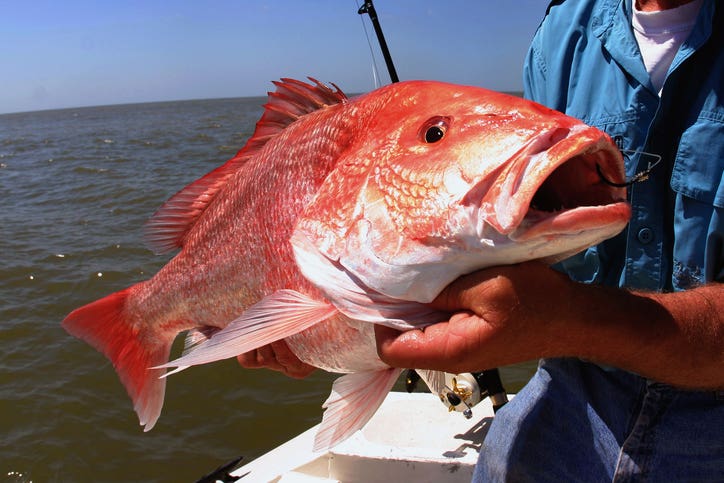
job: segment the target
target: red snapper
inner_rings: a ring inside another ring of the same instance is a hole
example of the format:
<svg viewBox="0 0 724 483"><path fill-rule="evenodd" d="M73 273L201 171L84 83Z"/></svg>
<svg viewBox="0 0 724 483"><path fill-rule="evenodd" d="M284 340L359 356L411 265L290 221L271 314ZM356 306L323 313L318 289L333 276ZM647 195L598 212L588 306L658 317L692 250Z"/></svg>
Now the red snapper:
<svg viewBox="0 0 724 483"><path fill-rule="evenodd" d="M624 177L622 157L609 137L598 130L533 102L479 88L428 81L400 82L350 100L336 87L283 79L270 97L253 136L230 161L181 190L161 207L147 224L149 245L158 252L181 249L154 277L75 310L63 322L63 327L109 357L132 399L141 424L149 431L158 419L163 403L167 366L180 368L234 356L283 338L299 359L324 370L346 374L335 381L314 446L318 449L334 445L349 436L372 416L400 373L377 358L373 329L374 322L404 329L426 325L446 318L425 305L458 276L485 267L537 259L554 262L621 232L631 215L623 190L603 182L601 176L619 183ZM203 341L178 360L167 363L173 339L184 330Z"/></svg>

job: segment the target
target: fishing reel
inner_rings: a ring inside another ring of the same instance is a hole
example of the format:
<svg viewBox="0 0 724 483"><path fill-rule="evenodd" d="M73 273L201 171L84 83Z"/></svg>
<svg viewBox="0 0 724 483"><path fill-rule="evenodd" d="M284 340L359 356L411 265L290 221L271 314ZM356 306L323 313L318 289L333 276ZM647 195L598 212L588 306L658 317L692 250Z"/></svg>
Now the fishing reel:
<svg viewBox="0 0 724 483"><path fill-rule="evenodd" d="M472 408L486 397L490 398L495 412L508 402L507 394L504 389L497 368L480 372L456 374L444 373L444 385L438 390L437 396L450 412L462 412L467 419L472 418ZM408 392L412 392L420 376L413 371L408 371L406 382Z"/></svg>
<svg viewBox="0 0 724 483"><path fill-rule="evenodd" d="M438 396L443 404L447 407L450 412L456 411L461 412L469 420L472 416L472 408L486 397L490 397L494 412L508 402L507 395L504 389L497 368L491 370L473 373L451 374L445 372L445 385L443 390L439 392Z"/></svg>

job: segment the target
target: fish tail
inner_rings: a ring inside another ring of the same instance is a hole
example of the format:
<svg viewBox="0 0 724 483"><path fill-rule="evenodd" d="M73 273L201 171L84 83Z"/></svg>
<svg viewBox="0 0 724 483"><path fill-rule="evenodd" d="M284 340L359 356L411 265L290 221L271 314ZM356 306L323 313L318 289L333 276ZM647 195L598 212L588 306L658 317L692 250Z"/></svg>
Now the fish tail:
<svg viewBox="0 0 724 483"><path fill-rule="evenodd" d="M72 335L83 340L105 355L112 363L120 379L132 400L141 425L146 432L153 428L160 414L163 404L165 389L165 379L160 379L165 370L151 368L164 363L168 360L175 333L165 332L148 333L154 329L144 324L140 324L125 307L133 287L129 287L79 308L70 313L62 323L63 328Z"/></svg>

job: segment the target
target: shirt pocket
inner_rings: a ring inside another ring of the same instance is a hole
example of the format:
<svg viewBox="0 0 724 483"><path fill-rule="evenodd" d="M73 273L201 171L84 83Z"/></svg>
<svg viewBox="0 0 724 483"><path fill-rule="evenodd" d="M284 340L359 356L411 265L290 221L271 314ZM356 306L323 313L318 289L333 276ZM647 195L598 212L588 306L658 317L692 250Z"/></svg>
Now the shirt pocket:
<svg viewBox="0 0 724 483"><path fill-rule="evenodd" d="M702 111L696 123L684 131L680 140L672 172L670 185L675 195L673 267L672 280L674 289L684 289L723 278L724 270L724 114Z"/></svg>
<svg viewBox="0 0 724 483"><path fill-rule="evenodd" d="M724 208L724 184L723 180L724 166L724 113L702 112L698 121L683 133L680 142L672 172L671 183L671 188L678 193L702 203L710 204L719 208Z"/></svg>

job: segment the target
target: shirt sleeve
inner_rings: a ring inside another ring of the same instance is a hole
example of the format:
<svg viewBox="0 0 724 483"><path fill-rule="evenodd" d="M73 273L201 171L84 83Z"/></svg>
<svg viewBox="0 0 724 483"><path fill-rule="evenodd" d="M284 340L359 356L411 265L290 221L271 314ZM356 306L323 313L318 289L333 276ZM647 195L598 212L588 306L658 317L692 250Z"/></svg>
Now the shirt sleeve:
<svg viewBox="0 0 724 483"><path fill-rule="evenodd" d="M546 67L543 56L541 52L541 26L534 37L524 62L523 71L523 78L524 96L525 98L542 104L547 105L547 100L545 95L546 75Z"/></svg>

